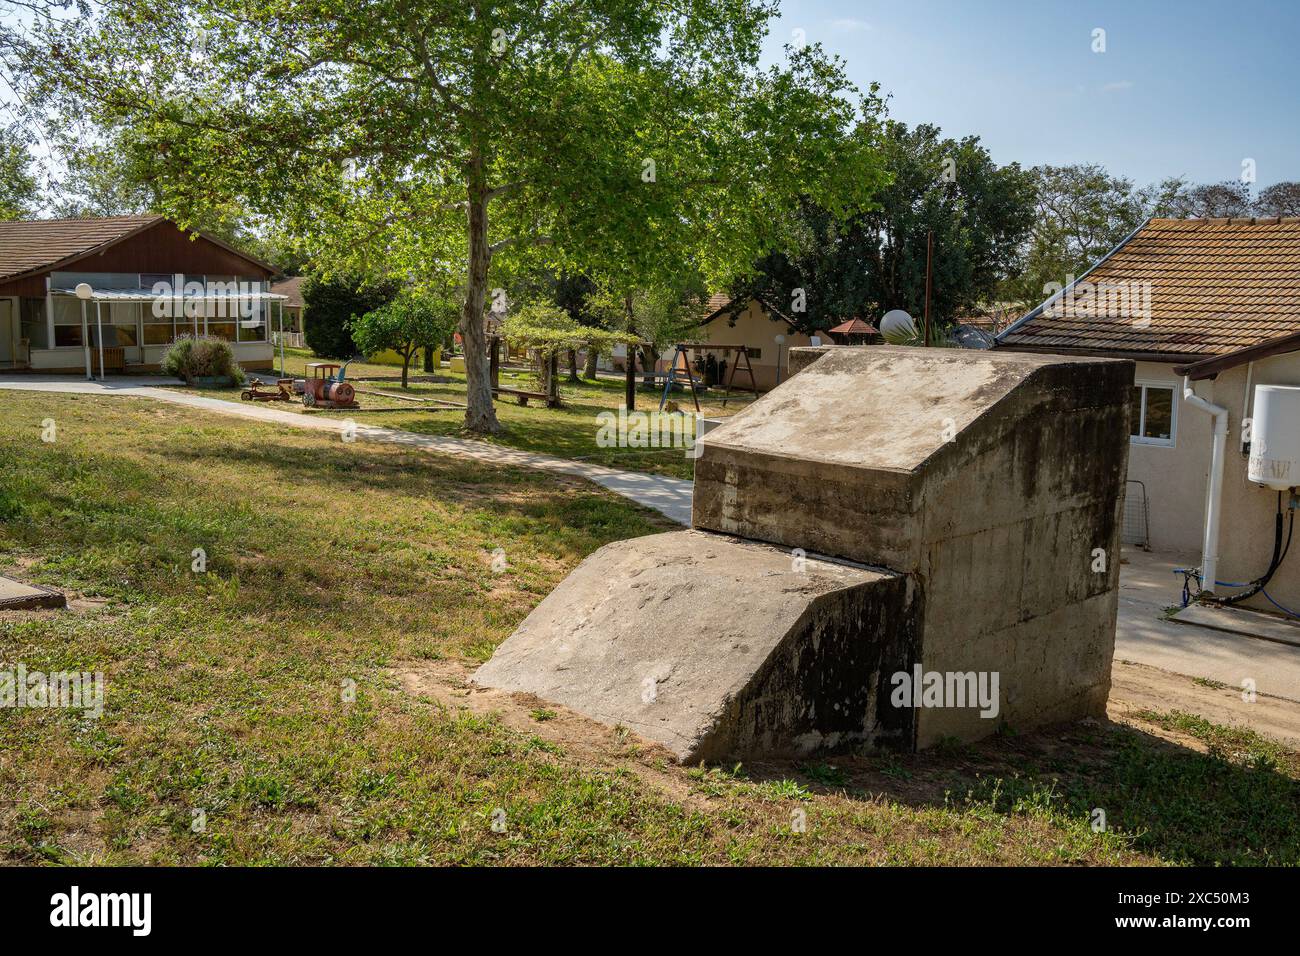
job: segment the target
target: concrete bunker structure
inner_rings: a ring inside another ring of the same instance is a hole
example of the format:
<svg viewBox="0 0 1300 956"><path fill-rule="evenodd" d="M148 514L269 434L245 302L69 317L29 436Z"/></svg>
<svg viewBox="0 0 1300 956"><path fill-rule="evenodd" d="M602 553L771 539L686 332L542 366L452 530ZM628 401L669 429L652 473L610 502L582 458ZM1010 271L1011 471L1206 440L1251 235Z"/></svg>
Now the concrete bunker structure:
<svg viewBox="0 0 1300 956"><path fill-rule="evenodd" d="M873 346L793 349L792 378L709 433L695 470L693 529L610 544L591 555L537 607L473 679L481 685L534 694L662 743L684 762L764 755L790 756L855 747L914 750L950 737L970 742L1008 725L1018 730L1105 713L1114 641L1123 481L1126 472L1133 363L1125 361L950 349Z"/></svg>

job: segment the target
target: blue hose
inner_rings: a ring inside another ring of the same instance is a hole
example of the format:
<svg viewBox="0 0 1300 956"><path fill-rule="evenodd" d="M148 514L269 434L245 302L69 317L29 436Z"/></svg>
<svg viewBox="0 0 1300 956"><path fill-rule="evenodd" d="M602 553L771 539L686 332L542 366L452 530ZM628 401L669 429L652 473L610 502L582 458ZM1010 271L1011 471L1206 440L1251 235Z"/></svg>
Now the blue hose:
<svg viewBox="0 0 1300 956"><path fill-rule="evenodd" d="M1300 619L1300 614L1280 604L1270 596L1266 590L1261 589L1261 592L1268 601L1276 607L1291 617L1294 618Z"/></svg>

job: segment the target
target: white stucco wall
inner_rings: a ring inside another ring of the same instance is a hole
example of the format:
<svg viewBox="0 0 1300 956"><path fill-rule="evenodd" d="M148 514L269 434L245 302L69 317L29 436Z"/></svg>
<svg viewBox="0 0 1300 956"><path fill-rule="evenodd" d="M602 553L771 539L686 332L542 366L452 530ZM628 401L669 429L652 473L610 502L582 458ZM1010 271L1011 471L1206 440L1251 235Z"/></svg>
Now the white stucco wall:
<svg viewBox="0 0 1300 956"><path fill-rule="evenodd" d="M1242 450L1243 420L1251 416L1254 386L1261 384L1300 386L1300 353L1292 353L1233 369L1213 379L1195 383L1197 394L1228 409L1229 429L1221 504L1218 580L1228 582L1249 582L1264 572L1271 557L1278 494L1248 481L1248 457ZM1129 478L1145 482L1149 501L1151 545L1156 550L1189 552L1198 563L1202 548L1207 485L1211 459L1212 417L1187 403L1181 397L1181 379L1173 374L1172 366L1138 362L1135 382L1177 384L1177 423L1173 448L1134 443L1130 445ZM1300 533L1293 548L1267 588L1271 597L1293 610L1300 610ZM1246 602L1244 606L1274 610L1261 595ZM1218 587L1218 593L1229 596L1238 589Z"/></svg>
<svg viewBox="0 0 1300 956"><path fill-rule="evenodd" d="M779 319L772 321L758 300L751 300L748 308L737 317L734 326L730 324L729 316L725 313L701 328L700 336L715 344L741 345L762 350L757 358L749 357L758 390L769 390L777 385L777 365L779 352L782 380L788 376L789 348L811 345L810 337L802 334L791 333L785 322ZM749 382L742 365L737 372L734 383L737 387L748 386ZM785 341L779 348L773 339L778 334L785 335ZM729 365L737 358L734 352L727 355Z"/></svg>
<svg viewBox="0 0 1300 956"><path fill-rule="evenodd" d="M1171 365L1139 361L1135 370L1135 384L1161 384L1175 387L1175 429L1172 447L1133 442L1130 446L1128 478L1143 481L1148 501L1151 545L1155 550L1198 552L1202 542L1204 496L1209 472L1211 428L1210 417L1181 399L1181 378L1173 373ZM1211 399L1210 389L1204 383L1199 393ZM1135 494L1135 489L1129 485L1127 494Z"/></svg>

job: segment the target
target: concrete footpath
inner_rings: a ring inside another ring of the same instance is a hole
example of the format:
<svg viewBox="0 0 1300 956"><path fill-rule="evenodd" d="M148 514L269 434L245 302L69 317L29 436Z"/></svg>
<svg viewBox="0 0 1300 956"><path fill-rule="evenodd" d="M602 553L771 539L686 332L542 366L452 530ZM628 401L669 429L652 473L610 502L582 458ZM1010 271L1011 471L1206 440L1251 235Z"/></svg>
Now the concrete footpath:
<svg viewBox="0 0 1300 956"><path fill-rule="evenodd" d="M1258 693L1300 702L1300 647L1165 619L1165 608L1180 603L1181 579L1172 569L1198 564L1199 556L1125 549L1120 574L1120 592L1115 653L1116 660L1131 661L1179 674L1216 681L1240 692L1243 680L1253 680Z"/></svg>
<svg viewBox="0 0 1300 956"><path fill-rule="evenodd" d="M498 465L529 468L583 478L660 513L681 524L690 525L691 516L692 481L626 471L524 451L480 441L444 436L422 435L398 429L354 423L357 439L414 447ZM0 377L0 389L147 398L220 414L308 430L341 433L347 425L346 419L293 412L262 403L238 403L157 386L158 378L115 377L103 382L60 376L10 375Z"/></svg>

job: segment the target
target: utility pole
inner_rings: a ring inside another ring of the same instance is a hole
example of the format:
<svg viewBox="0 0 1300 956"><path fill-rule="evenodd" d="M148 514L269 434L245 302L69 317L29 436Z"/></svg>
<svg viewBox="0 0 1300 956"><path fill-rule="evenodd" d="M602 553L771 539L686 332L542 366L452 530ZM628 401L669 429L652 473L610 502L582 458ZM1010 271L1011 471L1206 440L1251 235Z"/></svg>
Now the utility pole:
<svg viewBox="0 0 1300 956"><path fill-rule="evenodd" d="M927 230L927 257L925 287L924 320L924 345L928 348L931 344L931 320L930 313L933 234L932 230Z"/></svg>

